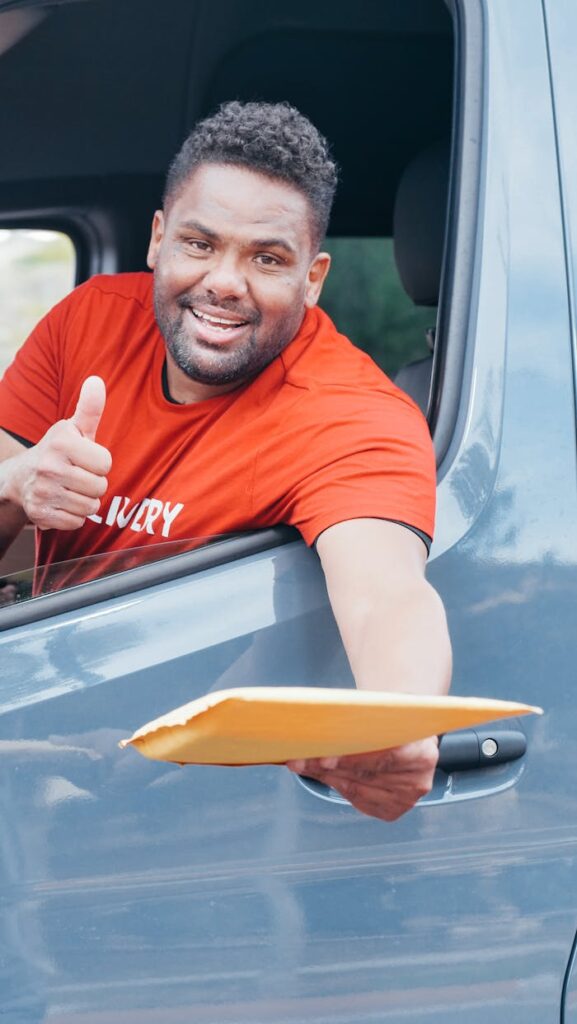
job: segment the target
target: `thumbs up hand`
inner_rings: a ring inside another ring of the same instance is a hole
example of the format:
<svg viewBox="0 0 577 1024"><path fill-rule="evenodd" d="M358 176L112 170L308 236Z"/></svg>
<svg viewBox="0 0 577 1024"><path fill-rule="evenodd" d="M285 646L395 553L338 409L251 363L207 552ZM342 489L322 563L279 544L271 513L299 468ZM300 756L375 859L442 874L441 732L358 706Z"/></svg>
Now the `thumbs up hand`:
<svg viewBox="0 0 577 1024"><path fill-rule="evenodd" d="M93 375L84 381L73 417L59 421L50 428L38 444L15 458L10 499L22 508L29 520L41 529L73 530L82 527L87 516L95 514L100 506L100 499L108 488L107 476L112 464L111 454L94 440L106 402L105 381Z"/></svg>
<svg viewBox="0 0 577 1024"><path fill-rule="evenodd" d="M75 412L70 422L74 425L82 436L94 442L100 420L104 410L106 401L106 388L103 380L95 375L86 379L81 388Z"/></svg>

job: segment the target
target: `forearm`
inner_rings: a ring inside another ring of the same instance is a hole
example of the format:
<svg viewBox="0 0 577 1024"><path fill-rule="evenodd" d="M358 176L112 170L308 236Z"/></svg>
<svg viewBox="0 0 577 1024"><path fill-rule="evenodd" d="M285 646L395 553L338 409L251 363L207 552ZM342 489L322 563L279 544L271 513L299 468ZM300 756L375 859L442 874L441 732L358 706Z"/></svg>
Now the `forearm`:
<svg viewBox="0 0 577 1024"><path fill-rule="evenodd" d="M398 591L394 603L388 603L385 615L379 600L366 599L355 608L352 618L340 625L344 642L358 689L383 690L427 694L445 694L449 690L452 665L451 649L445 613L441 600L435 590L423 579Z"/></svg>
<svg viewBox="0 0 577 1024"><path fill-rule="evenodd" d="M17 491L15 485L15 478L17 474L20 454L18 453L4 459L0 464L0 557L4 554L18 535L27 521L27 516L17 499Z"/></svg>
<svg viewBox="0 0 577 1024"><path fill-rule="evenodd" d="M451 671L451 650L445 614L441 599L425 578L425 548L420 539L404 527L384 521L359 520L342 523L321 535L316 545L324 568L330 600L358 688L416 693L443 694L449 689Z"/></svg>

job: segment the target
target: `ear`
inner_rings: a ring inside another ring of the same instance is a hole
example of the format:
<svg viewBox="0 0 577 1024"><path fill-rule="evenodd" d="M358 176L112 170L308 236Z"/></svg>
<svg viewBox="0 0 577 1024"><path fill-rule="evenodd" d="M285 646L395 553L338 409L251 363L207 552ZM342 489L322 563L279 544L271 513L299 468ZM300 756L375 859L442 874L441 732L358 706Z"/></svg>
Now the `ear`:
<svg viewBox="0 0 577 1024"><path fill-rule="evenodd" d="M305 306L310 308L316 305L320 296L323 285L331 265L331 256L325 252L319 252L315 257L309 267L305 288Z"/></svg>
<svg viewBox="0 0 577 1024"><path fill-rule="evenodd" d="M154 269L157 261L158 254L164 233L164 216L163 211L157 210L154 215L152 225L151 236L147 256L147 264L150 269Z"/></svg>

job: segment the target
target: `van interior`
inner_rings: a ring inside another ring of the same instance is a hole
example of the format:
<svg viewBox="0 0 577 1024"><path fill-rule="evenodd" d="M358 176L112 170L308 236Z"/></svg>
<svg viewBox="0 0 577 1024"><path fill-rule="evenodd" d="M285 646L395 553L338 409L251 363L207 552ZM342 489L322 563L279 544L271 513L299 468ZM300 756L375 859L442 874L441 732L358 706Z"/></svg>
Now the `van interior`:
<svg viewBox="0 0 577 1024"><path fill-rule="evenodd" d="M314 0L291 0L290 4L268 4L255 0L89 0L22 3L0 0L0 232L47 229L62 232L72 240L77 283L93 273L144 270L152 213L160 205L166 166L195 122L229 99L291 102L310 118L329 140L340 169L340 182L327 240L334 262L321 303L344 333L369 352L427 412L445 230L454 90L454 29L450 11L444 0ZM1 575L32 564L31 530L26 532L0 564Z"/></svg>

